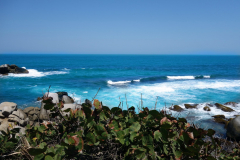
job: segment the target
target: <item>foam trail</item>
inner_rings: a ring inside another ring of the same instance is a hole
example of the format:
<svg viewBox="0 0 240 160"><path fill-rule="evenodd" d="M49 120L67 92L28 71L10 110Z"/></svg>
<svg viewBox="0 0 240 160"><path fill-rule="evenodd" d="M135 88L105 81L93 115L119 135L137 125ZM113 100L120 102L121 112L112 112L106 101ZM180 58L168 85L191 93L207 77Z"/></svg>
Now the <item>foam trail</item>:
<svg viewBox="0 0 240 160"><path fill-rule="evenodd" d="M84 91L83 93L88 93L88 91Z"/></svg>
<svg viewBox="0 0 240 160"><path fill-rule="evenodd" d="M131 83L131 81L120 81L114 82L110 80L106 82L111 85L120 85L128 83Z"/></svg>
<svg viewBox="0 0 240 160"><path fill-rule="evenodd" d="M208 75L206 75L202 77L206 78L210 78L210 76Z"/></svg>
<svg viewBox="0 0 240 160"><path fill-rule="evenodd" d="M67 74L67 72L62 71L58 71L44 72L40 72L35 69L28 69L29 73L27 74L17 74L9 73L8 76L13 77L32 77L30 78L42 77L50 75L61 74Z"/></svg>
<svg viewBox="0 0 240 160"><path fill-rule="evenodd" d="M167 76L168 79L195 79L195 77L193 76Z"/></svg>
<svg viewBox="0 0 240 160"><path fill-rule="evenodd" d="M135 82L140 82L140 79L136 79L138 80L132 80Z"/></svg>

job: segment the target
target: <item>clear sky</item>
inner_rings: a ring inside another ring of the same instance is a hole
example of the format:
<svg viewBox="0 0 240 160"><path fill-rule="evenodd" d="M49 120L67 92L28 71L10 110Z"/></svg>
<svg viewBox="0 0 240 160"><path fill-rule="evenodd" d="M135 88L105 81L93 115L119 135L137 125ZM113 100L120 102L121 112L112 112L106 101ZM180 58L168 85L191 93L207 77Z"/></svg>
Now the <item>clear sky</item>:
<svg viewBox="0 0 240 160"><path fill-rule="evenodd" d="M82 53L131 54L205 54L209 53L216 54L235 54L240 55L240 0L135 0L63 0L0 0L0 53Z"/></svg>

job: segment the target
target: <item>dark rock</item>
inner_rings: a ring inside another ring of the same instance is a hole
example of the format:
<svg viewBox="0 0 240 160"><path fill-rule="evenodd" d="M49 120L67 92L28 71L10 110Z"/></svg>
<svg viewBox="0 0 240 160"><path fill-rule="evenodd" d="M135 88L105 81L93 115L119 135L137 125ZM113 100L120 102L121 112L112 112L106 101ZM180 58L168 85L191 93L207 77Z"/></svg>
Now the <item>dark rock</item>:
<svg viewBox="0 0 240 160"><path fill-rule="evenodd" d="M234 111L234 110L221 104L217 103L215 103L215 106L223 111L227 112L231 112Z"/></svg>
<svg viewBox="0 0 240 160"><path fill-rule="evenodd" d="M85 101L85 105L86 104L90 107L92 107L92 102L90 100L86 99Z"/></svg>
<svg viewBox="0 0 240 160"><path fill-rule="evenodd" d="M225 116L223 115L215 115L211 117L217 118L221 118L225 119Z"/></svg>
<svg viewBox="0 0 240 160"><path fill-rule="evenodd" d="M185 108L190 109L197 108L197 105L199 104L184 104Z"/></svg>
<svg viewBox="0 0 240 160"><path fill-rule="evenodd" d="M179 106L179 105L175 105L171 108L169 109L179 112L183 111L184 109Z"/></svg>
<svg viewBox="0 0 240 160"><path fill-rule="evenodd" d="M203 109L206 111L211 111L211 109L207 106L206 105Z"/></svg>
<svg viewBox="0 0 240 160"><path fill-rule="evenodd" d="M227 127L227 137L232 139L233 140L240 141L240 116L237 117L232 119L229 123Z"/></svg>
<svg viewBox="0 0 240 160"><path fill-rule="evenodd" d="M3 64L5 65L1 65L0 68L0 74L7 75L9 73L20 74L29 73L29 71L23 68L19 68L19 67L13 64L14 65Z"/></svg>
<svg viewBox="0 0 240 160"><path fill-rule="evenodd" d="M237 106L238 103L234 102L228 102L223 105L230 105L234 107L238 107Z"/></svg>

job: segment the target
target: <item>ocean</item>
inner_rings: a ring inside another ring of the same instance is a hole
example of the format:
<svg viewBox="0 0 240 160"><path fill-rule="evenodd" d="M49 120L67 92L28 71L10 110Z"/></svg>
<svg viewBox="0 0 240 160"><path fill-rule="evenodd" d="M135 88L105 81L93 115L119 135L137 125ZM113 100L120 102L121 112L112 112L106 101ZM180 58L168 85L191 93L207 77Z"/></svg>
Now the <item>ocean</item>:
<svg viewBox="0 0 240 160"><path fill-rule="evenodd" d="M177 104L183 107L184 103L195 103L199 104L198 109L187 109L179 114L173 111L172 114L181 117L187 117L202 127L213 128L223 135L225 132L223 125L215 125L215 122L210 121L212 115L223 114L228 118L238 115L240 111L240 104L237 107L229 106L237 112L224 112L213 106L209 112L202 110L206 103L213 103L240 102L240 56L194 55L99 55L55 54L0 54L0 65L5 64L15 64L20 67L24 67L29 70L29 74L11 74L7 76L0 76L0 102L8 101L17 103L19 108L25 108L31 106L36 106L40 107L40 103L36 97L42 97L51 84L50 92L65 91L79 103L84 102L86 98L92 100L100 87L100 89L96 97L105 105L111 107L117 107L121 101L121 107L126 108L126 97L128 106L133 106L136 108L140 106L141 98L144 107L153 108L161 109Z"/></svg>

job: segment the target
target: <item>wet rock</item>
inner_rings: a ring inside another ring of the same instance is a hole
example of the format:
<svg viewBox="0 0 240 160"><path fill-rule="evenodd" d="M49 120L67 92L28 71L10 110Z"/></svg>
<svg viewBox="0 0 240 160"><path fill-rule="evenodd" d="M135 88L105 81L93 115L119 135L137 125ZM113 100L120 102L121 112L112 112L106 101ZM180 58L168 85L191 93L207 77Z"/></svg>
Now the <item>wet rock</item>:
<svg viewBox="0 0 240 160"><path fill-rule="evenodd" d="M238 103L234 102L228 102L223 105L229 105L235 107L237 107Z"/></svg>
<svg viewBox="0 0 240 160"><path fill-rule="evenodd" d="M223 111L227 112L231 112L234 111L234 110L221 104L217 103L215 103L215 106Z"/></svg>
<svg viewBox="0 0 240 160"><path fill-rule="evenodd" d="M184 104L185 108L190 109L197 108L197 105L199 104Z"/></svg>
<svg viewBox="0 0 240 160"><path fill-rule="evenodd" d="M59 97L57 93L48 92L50 93L46 92L44 96L45 97L52 97L52 103L59 103Z"/></svg>
<svg viewBox="0 0 240 160"><path fill-rule="evenodd" d="M217 118L221 118L225 119L225 116L223 115L215 115L211 117Z"/></svg>
<svg viewBox="0 0 240 160"><path fill-rule="evenodd" d="M237 117L232 119L229 123L227 127L227 137L232 139L233 140L240 141L240 116Z"/></svg>
<svg viewBox="0 0 240 160"><path fill-rule="evenodd" d="M214 105L212 104L205 104L210 107L214 107Z"/></svg>
<svg viewBox="0 0 240 160"><path fill-rule="evenodd" d="M202 109L206 111L211 111L211 109L207 106L206 106Z"/></svg>
<svg viewBox="0 0 240 160"><path fill-rule="evenodd" d="M0 105L0 110L2 111L2 115L5 115L3 116L8 117L13 111L17 109L17 104L12 102L2 102Z"/></svg>
<svg viewBox="0 0 240 160"><path fill-rule="evenodd" d="M171 108L169 109L179 112L183 111L184 109L179 106L179 105L175 105Z"/></svg>
<svg viewBox="0 0 240 160"><path fill-rule="evenodd" d="M10 73L18 74L29 73L29 71L23 68L19 68L19 67L13 64L14 65L5 64L3 65L1 65L0 68L0 74L7 75Z"/></svg>

